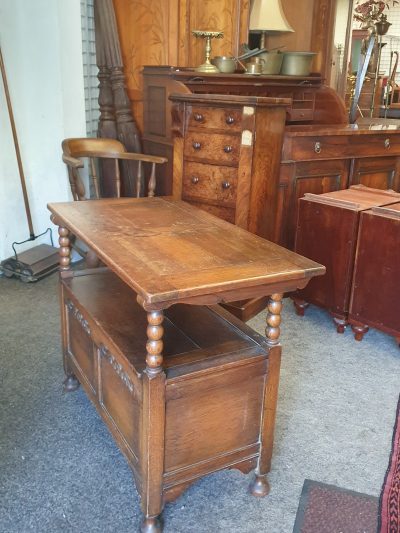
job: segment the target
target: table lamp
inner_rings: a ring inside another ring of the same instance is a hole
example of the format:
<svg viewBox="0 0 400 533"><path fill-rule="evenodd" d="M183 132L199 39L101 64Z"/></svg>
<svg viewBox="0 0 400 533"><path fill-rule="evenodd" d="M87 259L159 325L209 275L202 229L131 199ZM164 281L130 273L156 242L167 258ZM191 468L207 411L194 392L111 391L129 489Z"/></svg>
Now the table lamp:
<svg viewBox="0 0 400 533"><path fill-rule="evenodd" d="M265 48L265 37L266 33L283 32L292 32L294 31L288 22L283 11L281 4L281 0L253 0L250 14L249 31L253 33L261 32L261 38L260 47L261 49Z"/></svg>

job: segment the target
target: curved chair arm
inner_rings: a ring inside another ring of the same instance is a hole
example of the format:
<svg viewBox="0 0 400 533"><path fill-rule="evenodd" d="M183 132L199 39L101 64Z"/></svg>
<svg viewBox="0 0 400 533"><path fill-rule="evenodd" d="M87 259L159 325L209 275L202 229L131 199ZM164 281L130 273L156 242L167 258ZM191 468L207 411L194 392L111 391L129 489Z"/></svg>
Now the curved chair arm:
<svg viewBox="0 0 400 533"><path fill-rule="evenodd" d="M62 157L63 162L69 166L73 168L80 168L84 167L84 163L81 160L65 154L63 154Z"/></svg>

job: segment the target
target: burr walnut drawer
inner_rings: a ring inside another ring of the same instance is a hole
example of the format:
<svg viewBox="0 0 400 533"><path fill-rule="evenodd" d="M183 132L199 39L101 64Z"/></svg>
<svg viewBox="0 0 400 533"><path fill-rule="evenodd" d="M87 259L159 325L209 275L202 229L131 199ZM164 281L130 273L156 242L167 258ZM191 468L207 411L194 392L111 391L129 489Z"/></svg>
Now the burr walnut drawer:
<svg viewBox="0 0 400 533"><path fill-rule="evenodd" d="M213 165L191 162L185 162L184 172L182 194L183 199L200 199L214 201L219 204L234 207L236 202L237 180L237 172L236 168Z"/></svg>
<svg viewBox="0 0 400 533"><path fill-rule="evenodd" d="M197 128L201 127L217 129L222 129L226 131L239 132L241 131L241 110L225 108L220 109L208 107L197 106L190 109L188 116L188 124L189 128Z"/></svg>
<svg viewBox="0 0 400 533"><path fill-rule="evenodd" d="M289 158L296 160L312 160L351 157L377 156L392 155L400 155L400 141L398 136L382 135L345 135L325 136L303 137L293 138Z"/></svg>
<svg viewBox="0 0 400 533"><path fill-rule="evenodd" d="M234 166L238 164L240 153L240 136L230 135L205 133L189 132L185 138L184 155L187 158L213 162L221 164L225 164Z"/></svg>

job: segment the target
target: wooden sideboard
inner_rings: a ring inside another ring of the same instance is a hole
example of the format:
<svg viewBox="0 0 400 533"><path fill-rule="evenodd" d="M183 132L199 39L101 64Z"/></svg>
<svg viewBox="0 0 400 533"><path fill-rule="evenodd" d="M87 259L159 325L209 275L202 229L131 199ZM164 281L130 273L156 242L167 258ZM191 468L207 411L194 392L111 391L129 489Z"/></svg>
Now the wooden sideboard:
<svg viewBox="0 0 400 533"><path fill-rule="evenodd" d="M306 193L320 194L347 188L359 184L378 189L391 189L400 192L400 126L381 123L374 118L361 124L345 125L311 126L307 125L286 127L280 172L280 196L281 216L277 223L280 231L277 242L293 250L298 208L298 201Z"/></svg>
<svg viewBox="0 0 400 533"><path fill-rule="evenodd" d="M133 471L144 516L141 532L154 533L161 531L159 517L166 503L174 500L190 485L202 476L227 468L236 468L246 473L256 468L250 492L256 496L267 496L269 487L266 475L270 471L279 380L281 349L279 341L283 292L305 287L311 277L325 273L323 266L245 231L186 203L169 198L141 198L137 199L112 199L50 204L53 220L59 225L61 318L66 392L75 390L80 383L107 425ZM268 296L265 338L261 336L215 304L257 295ZM70 233L74 234L96 253L106 267L82 271L70 271Z"/></svg>

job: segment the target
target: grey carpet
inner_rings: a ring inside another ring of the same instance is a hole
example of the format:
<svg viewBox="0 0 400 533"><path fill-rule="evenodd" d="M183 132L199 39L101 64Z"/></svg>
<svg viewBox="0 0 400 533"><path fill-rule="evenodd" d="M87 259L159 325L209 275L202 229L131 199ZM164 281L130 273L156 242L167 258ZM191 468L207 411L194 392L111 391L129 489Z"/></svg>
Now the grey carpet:
<svg viewBox="0 0 400 533"><path fill-rule="evenodd" d="M287 533L292 531L304 479L309 478L360 492L378 496L387 465L400 382L400 351L393 338L371 330L361 343L355 342L350 331L338 336L326 312L311 307L304 318L297 317L289 300L285 300L282 331L283 355L273 467L269 477L272 489L268 497L258 500L246 493L250 477L233 470L210 475L191 486L184 495L165 508L165 533L213 532L251 533L256 532ZM0 278L0 532L9 533L45 532L120 533L137 531L141 518L138 498L128 466L96 412L82 391L64 395L60 389L63 376L60 352L59 317L57 294L57 275L53 275L35 284ZM251 321L251 325L263 333L264 313Z"/></svg>

